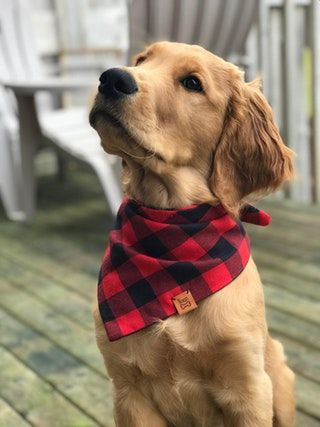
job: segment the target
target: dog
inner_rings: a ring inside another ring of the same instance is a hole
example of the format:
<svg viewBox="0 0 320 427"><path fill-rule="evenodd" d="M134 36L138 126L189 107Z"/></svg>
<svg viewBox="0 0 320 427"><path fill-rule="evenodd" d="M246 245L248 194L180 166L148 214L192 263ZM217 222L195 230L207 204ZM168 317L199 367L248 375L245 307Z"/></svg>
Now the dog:
<svg viewBox="0 0 320 427"><path fill-rule="evenodd" d="M258 82L245 83L241 70L199 46L168 42L157 42L135 57L134 66L110 69L101 75L99 90L90 114L90 122L100 136L102 146L107 153L118 155L122 158L123 189L128 198L145 207L170 216L170 210L182 210L189 206L222 206L228 218L237 222L246 203L274 191L293 176L292 151L284 145L274 122L271 109L260 90ZM187 296L182 301L193 309L184 315L173 314L133 333L115 340L109 340L101 316L101 307L96 303L94 314L97 342L113 384L115 421L118 427L201 427L212 426L253 427L290 427L294 426L295 408L293 389L294 375L287 365L282 345L269 336L265 316L263 288L254 262L249 254L248 261L241 271L227 286L196 303Z"/></svg>

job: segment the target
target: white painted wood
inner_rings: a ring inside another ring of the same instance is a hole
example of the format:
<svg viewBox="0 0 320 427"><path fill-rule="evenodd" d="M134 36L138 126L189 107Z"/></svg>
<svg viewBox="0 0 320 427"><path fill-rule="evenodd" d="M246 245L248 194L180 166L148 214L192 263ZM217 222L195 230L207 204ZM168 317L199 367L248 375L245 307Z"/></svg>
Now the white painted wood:
<svg viewBox="0 0 320 427"><path fill-rule="evenodd" d="M160 0L132 0L128 2L130 9L130 33L134 44L137 37L140 41L134 50L138 50L138 45L143 46L143 36L145 42L163 39L201 45L227 59L231 56L240 60L245 50L245 41L258 8L258 2L254 0Z"/></svg>
<svg viewBox="0 0 320 427"><path fill-rule="evenodd" d="M311 45L313 49L313 66L319 62L319 53L315 52L314 48L319 38L319 25L320 19L316 12L311 6L311 0L265 0L260 2L260 22L259 28L260 38L261 66L264 79L264 91L271 103L284 138L288 145L296 151L297 155L295 161L297 179L291 184L289 196L299 201L308 202L312 200L320 200L316 195L316 183L319 178L320 155L316 151L320 144L315 142L319 137L319 131L317 127L319 122L319 116L312 119L312 127L310 126L309 107L305 102L309 101L306 97L305 88L306 80L311 76L305 76L305 52ZM313 93L319 93L319 81L315 80L316 73L313 73ZM319 1L315 0L316 7L320 7ZM309 21L305 20L308 14ZM314 103L317 98L313 97Z"/></svg>
<svg viewBox="0 0 320 427"><path fill-rule="evenodd" d="M285 109L286 113L284 119L284 135L287 142L290 146L297 154L295 161L295 166L297 173L297 179L294 183L290 185L290 196L298 200L306 202L310 202L310 194L308 146L308 141L304 119L305 109L303 87L302 54L302 45L304 37L301 18L298 13L303 11L295 6L294 0L286 0L284 7L284 38L285 44L284 67L284 95Z"/></svg>
<svg viewBox="0 0 320 427"><path fill-rule="evenodd" d="M271 7L283 7L286 1L287 0L264 0L266 4L266 6ZM297 6L309 6L312 0L294 0L294 4Z"/></svg>
<svg viewBox="0 0 320 427"><path fill-rule="evenodd" d="M199 2L195 2L194 0L183 0L182 5L180 4L179 16L179 20L175 23L176 29L177 40L181 40L186 43L192 44L195 43L194 36L197 14L199 6Z"/></svg>
<svg viewBox="0 0 320 427"><path fill-rule="evenodd" d="M117 212L123 196L122 192L119 186L120 176L119 172L121 168L119 159L113 164L104 160L101 156L92 156L90 159L90 164L95 171L99 179L107 199L110 210L113 215L116 216Z"/></svg>
<svg viewBox="0 0 320 427"><path fill-rule="evenodd" d="M85 0L70 0L66 1L60 0L54 0L54 3L57 14L59 25L59 37L60 47L62 50L71 49L76 49L84 45L85 41L84 24L82 17L82 11L85 5Z"/></svg>
<svg viewBox="0 0 320 427"><path fill-rule="evenodd" d="M283 93L286 109L286 113L284 119L284 136L287 143L291 148L295 149L296 141L298 133L296 120L297 116L297 106L295 97L295 93L297 77L296 60L295 56L296 42L296 18L294 0L286 0L284 4L284 73L285 77L284 82L284 89ZM296 198L298 197L298 193L294 185L290 185L290 196Z"/></svg>
<svg viewBox="0 0 320 427"><path fill-rule="evenodd" d="M114 156L108 155L104 152L99 143L96 132L87 124L88 118L88 111L83 108L71 108L69 109L57 110L40 115L40 122L43 135L48 138L69 154L91 165L99 178L111 211L115 216L122 199L122 192L119 185L120 179L119 175L120 167L119 159Z"/></svg>
<svg viewBox="0 0 320 427"><path fill-rule="evenodd" d="M9 218L16 221L25 221L26 217L18 190L21 177L17 175L17 171L21 171L20 156L16 151L18 145L17 138L13 137L17 135L17 128L12 134L7 127L5 127L0 116L0 195L6 212ZM7 144L9 140L12 144Z"/></svg>
<svg viewBox="0 0 320 427"><path fill-rule="evenodd" d="M282 18L283 20L282 11L276 8L272 8L270 11L270 27L269 50L270 54L269 58L270 66L269 70L270 76L270 82L271 82L269 90L269 101L273 109L273 112L278 126L282 132L283 126L283 113L284 109L283 100L283 63L282 59L283 55L282 50Z"/></svg>
<svg viewBox="0 0 320 427"><path fill-rule="evenodd" d="M251 29L248 35L246 42L246 46L245 50L247 59L246 60L246 80L251 81L260 77L259 64L259 57L258 52L259 48L258 39L258 28L256 23Z"/></svg>
<svg viewBox="0 0 320 427"><path fill-rule="evenodd" d="M34 166L34 159L36 148L41 140L41 131L38 122L35 101L33 95L21 94L15 98L17 98L19 125L19 144L21 160L20 158L21 171L17 171L21 178L21 184L19 187L20 199L22 202L26 221L30 221L34 213L35 201L35 189Z"/></svg>
<svg viewBox="0 0 320 427"><path fill-rule="evenodd" d="M230 54L232 49L228 43L230 37L237 37L238 29L238 25L240 13L241 5L239 1L229 0L225 0L223 7L224 12L221 17L219 24L219 33L215 41L212 41L212 45L214 42L214 50L216 54L222 56L226 57L226 53Z"/></svg>
<svg viewBox="0 0 320 427"><path fill-rule="evenodd" d="M100 48L101 50L116 49L124 51L128 49L127 26L127 13L125 0L118 0L112 3L107 1L100 2L87 0L54 0L54 4L56 9L59 25L60 50L63 52L91 49L95 50Z"/></svg>
<svg viewBox="0 0 320 427"><path fill-rule="evenodd" d="M127 0L128 14L129 21L128 26L128 34L130 42L127 61L129 63L131 63L132 57L144 48L148 40L149 34L148 36L147 29L148 29L147 22L148 19L147 0Z"/></svg>
<svg viewBox="0 0 320 427"><path fill-rule="evenodd" d="M220 18L223 12L223 5L221 1L214 2L210 0L206 0L203 4L203 12L199 21L198 26L198 32L197 43L206 48L209 48L213 41L218 37L220 26Z"/></svg>
<svg viewBox="0 0 320 427"><path fill-rule="evenodd" d="M296 198L305 203L311 203L312 197L310 176L311 178L310 137L310 121L307 112L306 95L305 91L304 60L304 51L306 36L306 8L299 7L295 7L296 19L296 23L295 34L296 38L295 51L295 65L296 73L295 92L292 98L295 98L296 110L296 139L293 143L293 147L297 154L296 161L298 176L294 186L297 195Z"/></svg>
<svg viewBox="0 0 320 427"><path fill-rule="evenodd" d="M48 9L35 9L33 12L31 17L32 31L35 42L35 46L37 51L41 56L46 57L53 57L59 54L60 49L59 42L59 38L57 22L57 18L54 10L52 8Z"/></svg>
<svg viewBox="0 0 320 427"><path fill-rule="evenodd" d="M269 45L270 17L269 15L270 11L267 6L265 1L261 0L259 3L259 52L260 58L261 74L263 85L263 91L268 100L270 96L270 89L269 54Z"/></svg>
<svg viewBox="0 0 320 427"><path fill-rule="evenodd" d="M314 89L313 98L313 109L312 130L313 152L314 189L313 194L315 202L320 203L320 30L319 32L320 24L320 4L319 0L312 0L311 19L312 36L311 37L312 41L313 73L313 85Z"/></svg>
<svg viewBox="0 0 320 427"><path fill-rule="evenodd" d="M97 134L89 127L87 116L89 112L83 109L80 115L71 116L70 111L51 112L51 116L42 115L41 126L39 125L35 99L37 92L46 90L54 93L66 90L77 90L92 87L93 81L80 81L76 79L69 80L64 78L49 78L41 77L41 68L40 63L31 34L26 0L13 0L4 4L0 11L0 23L1 27L0 40L0 79L3 85L1 90L5 96L1 97L0 108L0 134L2 138L0 148L0 190L9 218L31 220L35 204L34 157L37 145L43 139L49 140L70 155L91 165L97 174L99 178L112 212L115 213L120 203L121 193L116 171L119 166L115 164L114 158L102 152ZM16 99L16 105L7 94L3 87L14 92ZM54 112L59 117L59 121L54 121ZM19 120L18 127L15 112ZM98 83L95 79L94 87ZM16 179L11 179L13 174Z"/></svg>
<svg viewBox="0 0 320 427"><path fill-rule="evenodd" d="M174 0L164 0L162 4L157 0L149 0L149 3L145 2L146 14L147 12L145 24L146 28L146 32L151 35L151 40L147 42L154 41L165 39L168 39L168 35L170 35L173 22ZM137 0L135 1L132 7L137 7ZM166 9L167 13L161 13ZM150 34L152 28L152 35Z"/></svg>
<svg viewBox="0 0 320 427"><path fill-rule="evenodd" d="M231 51L243 55L245 54L246 41L248 37L249 30L258 22L258 8L256 5L256 0L247 0L242 3L240 8L238 10L238 19L239 21L237 25L238 31L236 35L231 33L229 37L229 43L232 43L232 46L230 47ZM227 45L226 48L229 48Z"/></svg>
<svg viewBox="0 0 320 427"><path fill-rule="evenodd" d="M23 79L9 80L11 79L0 79L0 84L7 88L13 90L17 94L33 94L37 91L45 91L58 92L80 90L87 90L91 88L95 88L97 85L97 79L86 79L88 80L73 78L74 79L63 77L41 77L38 79L33 78L29 80Z"/></svg>

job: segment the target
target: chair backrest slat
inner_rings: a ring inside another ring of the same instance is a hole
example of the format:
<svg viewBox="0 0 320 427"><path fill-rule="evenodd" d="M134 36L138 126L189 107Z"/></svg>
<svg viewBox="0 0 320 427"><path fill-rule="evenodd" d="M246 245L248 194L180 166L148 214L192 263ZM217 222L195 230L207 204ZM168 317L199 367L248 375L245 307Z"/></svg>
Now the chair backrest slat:
<svg viewBox="0 0 320 427"><path fill-rule="evenodd" d="M169 38L172 31L173 20L174 12L174 2L171 0L165 0L161 3L156 0L149 0L147 7L147 33L151 35L152 38L157 39L164 39ZM165 14L161 11L166 10Z"/></svg>
<svg viewBox="0 0 320 427"><path fill-rule="evenodd" d="M9 0L11 1L2 2L0 10L0 79L21 80L28 79L41 74L41 68L40 59L36 52L35 43L32 36L32 29L28 7L28 0ZM15 101L12 94L0 87L0 113L4 123L10 121L15 112Z"/></svg>
<svg viewBox="0 0 320 427"><path fill-rule="evenodd" d="M29 0L15 0L17 3L17 7L16 16L17 20L16 27L21 56L25 65L25 73L30 77L39 77L42 73L42 67L40 57L38 51L37 53L35 38L34 40L32 29L32 25L30 11L28 7Z"/></svg>
<svg viewBox="0 0 320 427"><path fill-rule="evenodd" d="M0 10L0 47L4 68L1 69L1 77L16 79L30 78L35 75L39 75L41 71L40 61L35 49L35 44L32 35L32 29L30 21L30 17L28 13L26 0L11 0L2 3Z"/></svg>
<svg viewBox="0 0 320 427"><path fill-rule="evenodd" d="M205 0L203 5L202 16L202 21L198 23L199 27L199 36L196 42L209 50L213 50L214 46L219 35L220 28L220 24L224 11L224 5L222 1Z"/></svg>
<svg viewBox="0 0 320 427"><path fill-rule="evenodd" d="M196 28L199 7L199 3L192 0L183 0L182 2L180 1L176 10L176 14L175 21L173 24L176 29L176 31L173 38L179 41L182 41L186 43L192 44L196 41L194 37Z"/></svg>
<svg viewBox="0 0 320 427"><path fill-rule="evenodd" d="M246 37L257 15L258 0L130 0L129 5L129 19L131 52L135 53L150 42L163 39L201 45L211 51L225 58L244 55Z"/></svg>

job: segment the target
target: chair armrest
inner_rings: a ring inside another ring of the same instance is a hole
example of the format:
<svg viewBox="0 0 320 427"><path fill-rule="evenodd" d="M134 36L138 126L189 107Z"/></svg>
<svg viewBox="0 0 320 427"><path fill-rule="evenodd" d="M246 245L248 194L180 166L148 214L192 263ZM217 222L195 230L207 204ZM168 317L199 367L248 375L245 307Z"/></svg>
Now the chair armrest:
<svg viewBox="0 0 320 427"><path fill-rule="evenodd" d="M16 95L32 95L39 91L49 91L55 93L70 91L89 90L97 87L97 79L91 80L78 79L61 77L48 77L44 78L25 80L10 80L0 81L0 82L5 88L10 89L14 91Z"/></svg>

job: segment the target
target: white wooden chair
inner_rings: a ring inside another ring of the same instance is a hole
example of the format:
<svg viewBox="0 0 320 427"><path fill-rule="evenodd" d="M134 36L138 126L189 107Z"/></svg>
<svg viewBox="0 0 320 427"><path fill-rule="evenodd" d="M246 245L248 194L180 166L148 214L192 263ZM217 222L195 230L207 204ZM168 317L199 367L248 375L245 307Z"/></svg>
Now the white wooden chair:
<svg viewBox="0 0 320 427"><path fill-rule="evenodd" d="M0 11L1 36L0 57L1 72L5 87L12 90L16 96L20 131L18 136L16 115L10 94L4 94L3 100L0 99L0 136L3 140L0 144L0 189L9 216L14 219L30 219L34 208L33 160L35 149L35 142L44 136L65 152L90 164L97 173L104 190L112 212L116 212L121 196L114 166L115 162L113 158L104 154L100 148L98 138L87 124L87 111L83 109L68 109L37 114L35 102L35 95L38 91L45 90L55 93L67 90L78 90L91 84L60 79L38 78L41 74L41 68L31 40L27 19L27 14L23 6L23 0L12 0L2 4ZM128 5L130 50L129 55L144 47L145 44L155 40L164 39L200 44L225 58L241 64L245 64L245 43L247 35L257 13L258 1L252 0L127 0Z"/></svg>
<svg viewBox="0 0 320 427"><path fill-rule="evenodd" d="M39 91L48 91L55 94L75 90L89 90L96 86L97 81L90 81L86 82L61 78L48 78L43 75L39 58L35 50L35 45L32 39L26 1L22 0L10 0L10 2L2 2L0 10L0 78L3 86L0 90L0 193L7 213L10 219L26 221L31 219L34 209L35 201L34 158L37 142L44 139L54 143L63 152L87 163L94 169L100 181L111 211L114 215L121 200L121 191L119 185L118 175L119 165L115 157L105 154L100 146L98 136L88 124L88 110L84 108L72 108L48 111L37 108L35 96Z"/></svg>
<svg viewBox="0 0 320 427"><path fill-rule="evenodd" d="M128 0L129 10L129 24L130 56L138 51L148 42L159 40L168 40L200 45L226 59L241 65L246 65L246 40L253 23L257 20L258 14L259 0Z"/></svg>

